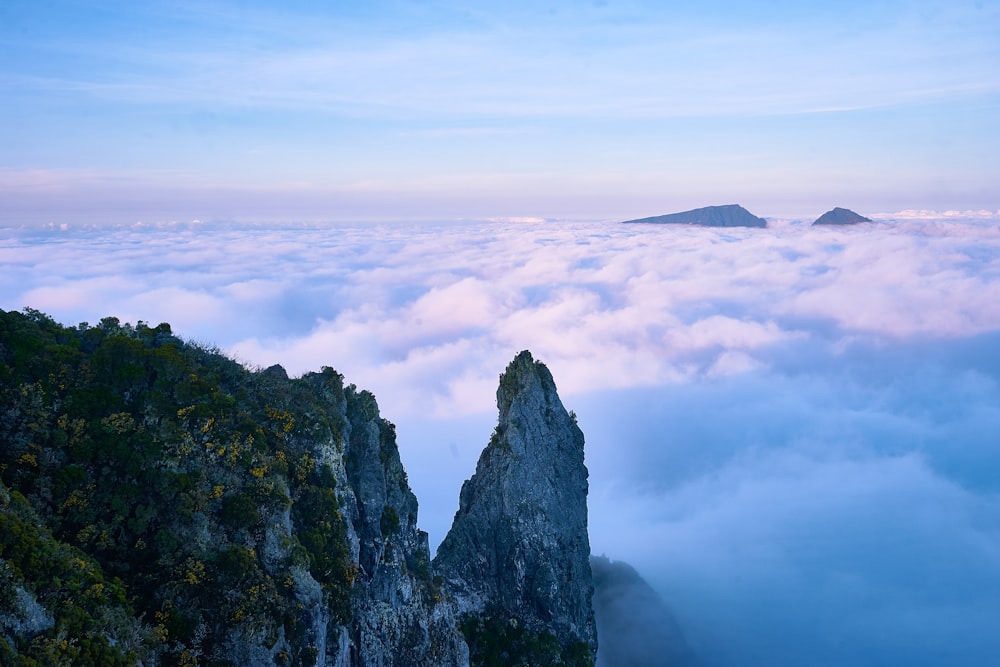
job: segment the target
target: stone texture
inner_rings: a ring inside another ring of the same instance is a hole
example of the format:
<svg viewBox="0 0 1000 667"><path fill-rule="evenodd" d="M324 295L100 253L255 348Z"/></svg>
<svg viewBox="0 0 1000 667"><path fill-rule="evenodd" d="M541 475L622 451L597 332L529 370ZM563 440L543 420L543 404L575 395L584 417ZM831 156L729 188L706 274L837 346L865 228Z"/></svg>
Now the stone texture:
<svg viewBox="0 0 1000 667"><path fill-rule="evenodd" d="M51 612L43 607L37 600L35 596L13 581L13 577L4 576L9 566L0 558L0 589L4 589L3 595L10 598L4 609L0 610L0 630L3 634L7 633L29 637L36 635L51 627L54 622Z"/></svg>
<svg viewBox="0 0 1000 667"><path fill-rule="evenodd" d="M190 584L178 605L191 605L191 631L173 644L159 643L141 657L145 665L175 661L182 640L185 660L256 667L287 664L321 667L470 667L470 647L460 627L467 615L499 615L505 625L545 635L545 647L574 658L572 665L589 665L597 646L587 519L588 472L584 464L584 436L560 401L550 372L523 351L502 374L498 391L499 423L472 476L463 486L454 526L432 563L426 534L417 527L417 503L400 460L394 426L381 417L373 395L343 384L343 378L331 369L292 381L278 365L252 376L232 365L235 386L268 407L263 412L282 426L282 458L269 459L272 469L254 469L196 456L192 446L178 472L207 474L233 497L266 488L268 501L243 512L258 517L247 524L220 521L221 512L203 508L169 524L170 535L191 548L215 589ZM25 646L56 623L44 582L22 582L4 559L0 558L0 639ZM114 645L142 647L153 627L121 604L108 607L106 637ZM55 542L23 497L24 508L14 508L5 486L0 481L0 508L25 525L36 525L47 544ZM231 568L218 558L225 548L246 556L246 564ZM321 525L326 527L320 547L299 540ZM164 440L167 447L194 441L188 430ZM241 595L252 579L259 576L259 598ZM326 500L321 504L306 502L306 489ZM181 466L179 456L163 465ZM206 427L193 427L206 439Z"/></svg>
<svg viewBox="0 0 1000 667"><path fill-rule="evenodd" d="M501 614L519 621L534 632L551 632L563 646L582 641L596 651L597 639L591 599L593 593L587 520L588 473L584 463L584 438L574 419L563 407L548 369L525 351L516 356L501 377L497 397L499 416L498 426L479 460L475 474L462 485L459 508L452 527L439 548L433 566L443 579L445 592L454 600L460 613Z"/></svg>
<svg viewBox="0 0 1000 667"><path fill-rule="evenodd" d="M393 425L380 417L374 397L370 393L347 390L347 422L350 426L343 457L350 491L341 498L358 546L357 571L352 597L350 664L359 667L400 667L425 664L448 666L468 664L468 652L450 606L437 598L430 570L430 557L427 533L417 528L417 501L409 486L398 452Z"/></svg>

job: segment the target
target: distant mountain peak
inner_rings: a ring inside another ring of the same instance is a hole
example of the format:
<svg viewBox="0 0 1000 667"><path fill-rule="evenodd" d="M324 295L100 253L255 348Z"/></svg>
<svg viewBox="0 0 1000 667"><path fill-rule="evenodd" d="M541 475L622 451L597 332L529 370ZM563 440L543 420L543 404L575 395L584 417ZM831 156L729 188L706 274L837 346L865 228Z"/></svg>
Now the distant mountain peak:
<svg viewBox="0 0 1000 667"><path fill-rule="evenodd" d="M736 204L710 206L682 212L625 221L623 223L680 224L714 227L753 227L762 228L767 226L767 221L754 215L740 205Z"/></svg>
<svg viewBox="0 0 1000 667"><path fill-rule="evenodd" d="M844 225L855 224L865 222L872 222L869 218L862 216L851 210L839 207L835 208L825 213L812 223L814 225Z"/></svg>

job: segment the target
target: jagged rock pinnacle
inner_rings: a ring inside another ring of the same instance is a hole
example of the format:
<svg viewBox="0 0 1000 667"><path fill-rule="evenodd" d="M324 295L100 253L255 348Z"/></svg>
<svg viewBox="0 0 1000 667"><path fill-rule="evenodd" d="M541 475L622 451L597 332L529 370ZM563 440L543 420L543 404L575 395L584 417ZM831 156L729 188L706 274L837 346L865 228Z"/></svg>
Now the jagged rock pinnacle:
<svg viewBox="0 0 1000 667"><path fill-rule="evenodd" d="M563 407L548 369L525 351L517 355L501 377L497 395L499 418L497 428L478 462L476 472L461 488L460 506L451 529L439 548L434 566L445 582L445 589L466 613L498 614L517 619L535 632L550 632L564 646L582 641L596 651L596 633L591 602L593 593L587 520L588 473L584 463L584 438L573 417Z"/></svg>

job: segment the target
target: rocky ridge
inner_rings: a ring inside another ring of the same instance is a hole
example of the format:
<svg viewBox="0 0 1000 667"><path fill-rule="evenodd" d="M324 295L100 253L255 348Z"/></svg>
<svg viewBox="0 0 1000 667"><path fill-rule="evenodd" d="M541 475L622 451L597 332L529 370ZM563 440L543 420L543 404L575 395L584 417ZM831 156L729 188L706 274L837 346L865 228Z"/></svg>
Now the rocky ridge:
<svg viewBox="0 0 1000 667"><path fill-rule="evenodd" d="M454 526L432 563L426 534L417 527L417 505L399 458L394 426L380 415L374 396L348 384L331 368L290 380L280 367L252 372L219 354L180 341L167 326L124 325L109 317L96 326L62 327L39 312L0 313L0 592L0 664L376 667L424 665L465 667L478 664L592 665L597 644L586 511L587 471L583 462L583 435L560 401L549 371L522 351L500 379L498 425L471 478L463 487Z"/></svg>

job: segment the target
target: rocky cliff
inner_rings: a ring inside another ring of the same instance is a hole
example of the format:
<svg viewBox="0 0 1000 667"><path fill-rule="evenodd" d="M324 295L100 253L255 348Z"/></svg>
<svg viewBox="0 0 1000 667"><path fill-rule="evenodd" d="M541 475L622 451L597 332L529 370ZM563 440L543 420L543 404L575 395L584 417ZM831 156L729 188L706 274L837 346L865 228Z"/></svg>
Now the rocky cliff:
<svg viewBox="0 0 1000 667"><path fill-rule="evenodd" d="M417 528L417 506L398 456L393 425L381 417L373 395L349 385L332 368L291 380L280 367L252 372L217 353L182 342L166 326L124 325L109 317L96 326L62 327L38 312L0 313L0 664L283 666L318 666L468 665L468 650L453 609L433 580L426 534Z"/></svg>
<svg viewBox="0 0 1000 667"><path fill-rule="evenodd" d="M524 351L508 366L498 389L499 423L472 477L463 487L455 523L432 564L426 534L417 527L417 505L399 458L393 425L381 417L373 395L349 385L331 368L290 380L280 366L253 372L210 350L184 343L164 324L130 326L108 317L96 326L63 327L36 311L0 313L0 664L314 666L592 665L597 641L593 614L582 434L562 405L548 370Z"/></svg>
<svg viewBox="0 0 1000 667"><path fill-rule="evenodd" d="M462 485L459 509L434 561L434 569L443 578L445 590L453 597L461 613L502 624L513 618L532 634L555 638L566 662L585 659L596 651L597 639L591 600L593 593L587 520L588 473L584 463L584 438L573 416L562 406L549 370L526 351L518 354L501 377L497 397L499 420L495 432L479 460L475 474Z"/></svg>

